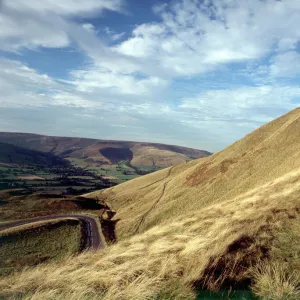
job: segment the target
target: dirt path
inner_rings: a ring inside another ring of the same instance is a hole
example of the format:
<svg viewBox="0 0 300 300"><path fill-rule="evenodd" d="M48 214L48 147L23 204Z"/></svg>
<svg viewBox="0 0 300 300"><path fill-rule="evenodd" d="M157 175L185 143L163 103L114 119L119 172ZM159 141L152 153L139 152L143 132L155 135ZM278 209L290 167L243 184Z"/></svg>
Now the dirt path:
<svg viewBox="0 0 300 300"><path fill-rule="evenodd" d="M90 249L100 249L104 248L104 243L101 238L100 236L99 229L98 227L95 219L91 217L83 215L56 215L52 216L47 216L36 218L35 219L18 221L6 224L0 225L0 231L3 230L12 228L24 225L42 221L48 221L59 219L67 219L71 218L73 219L77 219L83 222L84 224L86 241L85 246L83 250Z"/></svg>
<svg viewBox="0 0 300 300"><path fill-rule="evenodd" d="M137 226L134 232L135 235L139 230L141 225L144 223L145 219L148 215L158 204L164 195L167 185L171 180L171 179L164 183L163 188L161 194L158 199L154 202L150 209L141 217L140 221ZM155 182L150 184L151 185L145 186L147 187L162 180L167 179L171 174L171 170L172 172L173 167L171 167L166 177ZM145 188L144 186L143 188Z"/></svg>
<svg viewBox="0 0 300 300"><path fill-rule="evenodd" d="M168 171L167 175L163 178L149 184L145 186L141 187L141 189L143 189L153 185L153 184L157 184L156 183L166 179L170 176L172 171L174 167L173 165Z"/></svg>

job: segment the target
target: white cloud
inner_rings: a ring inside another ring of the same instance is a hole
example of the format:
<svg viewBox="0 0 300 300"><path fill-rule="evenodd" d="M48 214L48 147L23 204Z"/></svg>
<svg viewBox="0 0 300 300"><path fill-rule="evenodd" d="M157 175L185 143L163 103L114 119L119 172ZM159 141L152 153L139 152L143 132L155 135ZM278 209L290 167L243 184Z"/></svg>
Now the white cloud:
<svg viewBox="0 0 300 300"><path fill-rule="evenodd" d="M157 23L142 24L134 29L132 37L118 46L116 50L126 55L139 58L147 58L163 68L178 75L191 75L205 72L227 63L257 59L271 52L277 44L279 48L292 47L300 37L298 29L300 25L300 4L297 0L285 1L275 1L271 0L265 1L255 0L249 1L243 0L237 1L225 0L205 1L184 0L174 2L174 4L161 6L156 12L161 16L163 22Z"/></svg>
<svg viewBox="0 0 300 300"><path fill-rule="evenodd" d="M270 75L276 77L293 77L300 74L300 53L299 53L295 51L290 51L285 53L277 55L272 59L272 62L270 68Z"/></svg>
<svg viewBox="0 0 300 300"><path fill-rule="evenodd" d="M140 97L139 93L152 90L146 84L135 87L134 82L117 84L118 88L123 87L124 90L113 93L107 88L113 85L114 80L110 81L106 78L107 87L97 87L97 83L102 81L101 74L95 71L75 74L73 83L78 89L73 89L67 85L63 85L44 74L40 74L27 66L18 62L7 60L0 60L0 85L2 94L0 105L4 118L8 124L13 122L12 126L15 130L32 131L34 120L37 119L36 110L44 116L45 120L38 119L44 124L41 128L48 128L45 133L70 135L74 133L79 136L118 139L144 140L191 146L214 151L218 150L275 117L290 109L294 108L300 101L300 88L291 86L261 86L253 87L245 86L228 90L207 90L193 97L183 98L180 105L172 105L153 100L151 96ZM24 119L19 117L18 122L4 111L10 110L13 115L17 113L22 115L18 108L22 108ZM129 87L133 89L138 94L127 94ZM89 84L95 80L95 86L79 89ZM69 118L61 118L56 115L62 115L62 111ZM51 124L51 115L56 121Z"/></svg>
<svg viewBox="0 0 300 300"><path fill-rule="evenodd" d="M107 36L113 41L115 42L116 41L120 40L125 34L125 32L118 33L111 29L112 28L106 27L105 27L103 31L104 31Z"/></svg>
<svg viewBox="0 0 300 300"><path fill-rule="evenodd" d="M21 47L25 47L32 49L42 46L45 47L56 48L69 46L70 40L66 32L59 25L60 21L57 23L53 22L49 22L49 20L43 20L38 16L35 18L20 16L18 14L13 17L8 14L0 13L0 50L11 51L17 51Z"/></svg>
<svg viewBox="0 0 300 300"><path fill-rule="evenodd" d="M86 23L82 24L82 27L89 32L92 33L96 34L98 32L95 28L93 24L89 23Z"/></svg>
<svg viewBox="0 0 300 300"><path fill-rule="evenodd" d="M26 12L30 12L34 11L42 14L53 13L60 15L67 16L73 16L77 15L84 16L90 16L95 15L105 9L116 11L121 11L123 4L123 0L87 0L83 1L73 0L66 0L62 1L58 0L42 0L44 1L36 0L13 0L15 1L4 0L3 6L9 9L17 11Z"/></svg>
<svg viewBox="0 0 300 300"><path fill-rule="evenodd" d="M48 104L54 105L68 107L92 108L95 109L95 108L99 108L103 106L103 103L100 101L94 101L90 99L89 99L88 95L82 94L78 94L78 95L73 92L64 91L60 91L60 92L53 95L52 96L50 100L52 101Z"/></svg>
<svg viewBox="0 0 300 300"><path fill-rule="evenodd" d="M158 77L148 77L139 79L139 78L133 75L124 74L110 71L111 70L99 67L94 67L86 70L79 70L71 72L73 76L73 80L71 83L75 85L77 90L85 92L89 92L100 91L105 89L114 94L120 94L127 95L125 94L138 95L150 95L153 89L159 89L165 87L168 82Z"/></svg>
<svg viewBox="0 0 300 300"><path fill-rule="evenodd" d="M206 91L194 97L187 98L183 99L180 106L182 110L189 114L194 114L195 118L194 119L202 120L203 118L206 120L222 120L225 122L240 122L242 119L242 123L261 122L263 123L273 119L277 112L290 110L296 107L296 103L300 103L300 88L293 86L274 86L269 85L265 86L243 86L238 88L225 90L214 90Z"/></svg>
<svg viewBox="0 0 300 300"><path fill-rule="evenodd" d="M132 33L134 37L124 42L115 48L117 51L126 55L137 57L146 57L157 56L159 49L159 39L163 39L165 29L163 26L156 24L143 24L134 29Z"/></svg>
<svg viewBox="0 0 300 300"><path fill-rule="evenodd" d="M1 59L0 62L0 84L1 92L0 107L32 106L37 107L48 105L48 98L45 97L45 93L50 94L56 92L60 87L58 83L45 74L38 74L36 71L21 63L16 61Z"/></svg>
<svg viewBox="0 0 300 300"><path fill-rule="evenodd" d="M59 0L46 0L42 1L36 0L16 0L12 1L8 0L1 1L0 22L0 49L7 51L17 51L23 47L34 49L40 47L57 48L69 46L73 37L71 32L75 29L71 18L77 16L88 18L100 13L102 10L107 9L117 11L122 11L123 0L87 0L83 1L71 0L57 1Z"/></svg>

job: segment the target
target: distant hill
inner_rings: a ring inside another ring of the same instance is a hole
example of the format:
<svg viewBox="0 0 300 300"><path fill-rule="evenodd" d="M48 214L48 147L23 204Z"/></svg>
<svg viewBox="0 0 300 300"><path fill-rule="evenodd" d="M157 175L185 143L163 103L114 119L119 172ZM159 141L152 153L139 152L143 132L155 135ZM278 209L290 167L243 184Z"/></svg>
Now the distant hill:
<svg viewBox="0 0 300 300"><path fill-rule="evenodd" d="M67 161L50 153L44 153L44 152L27 149L17 146L0 142L0 163L9 164L16 164L37 165L52 166L59 165L63 165L67 164Z"/></svg>
<svg viewBox="0 0 300 300"><path fill-rule="evenodd" d="M134 166L145 166L166 167L178 164L198 158L205 157L212 153L206 151L177 146L151 143L102 140L83 138L62 137L48 136L25 133L16 133L0 132L0 142L10 144L32 150L52 153L60 157L65 158L77 164L81 164L81 166L92 165L98 166L103 165L113 165L117 164L121 161L127 161Z"/></svg>

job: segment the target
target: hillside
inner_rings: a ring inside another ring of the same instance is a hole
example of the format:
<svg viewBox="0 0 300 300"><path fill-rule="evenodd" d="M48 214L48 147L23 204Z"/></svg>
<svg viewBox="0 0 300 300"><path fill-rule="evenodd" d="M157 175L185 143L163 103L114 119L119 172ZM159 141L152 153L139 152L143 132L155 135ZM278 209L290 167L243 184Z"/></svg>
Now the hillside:
<svg viewBox="0 0 300 300"><path fill-rule="evenodd" d="M79 160L81 164L90 165L105 165L116 164L121 161L129 161L132 165L143 166L150 166L163 167L170 166L194 159L207 156L212 154L206 151L177 146L152 143L101 140L82 138L60 137L48 136L24 133L14 133L0 132L0 142L7 143L33 150L45 152L50 152L61 157L74 161Z"/></svg>
<svg viewBox="0 0 300 300"><path fill-rule="evenodd" d="M300 166L300 109L298 108L256 130L222 151L202 159L193 161L160 171L115 187L88 195L86 197L97 197L110 205L113 210L117 211L116 219L120 219L117 226L117 232L119 237L129 236L137 232L142 232L146 229L179 215L185 215L192 212L237 196L286 174Z"/></svg>
<svg viewBox="0 0 300 300"><path fill-rule="evenodd" d="M31 150L16 146L10 144L2 143L0 141L0 163L11 164L23 164L52 166L59 165L66 165L67 161L63 160L63 159L56 156L51 153L46 153L39 151Z"/></svg>
<svg viewBox="0 0 300 300"><path fill-rule="evenodd" d="M300 243L300 109L299 108L265 125L223 150L209 157L193 161L156 172L109 189L85 195L88 198L94 198L107 203L116 213L113 219L117 224L116 231L119 242L101 251L86 254L58 263L54 263L42 266L0 279L0 296L9 297L26 297L33 299L196 299L195 289L237 289L250 287L260 299L300 299Z"/></svg>

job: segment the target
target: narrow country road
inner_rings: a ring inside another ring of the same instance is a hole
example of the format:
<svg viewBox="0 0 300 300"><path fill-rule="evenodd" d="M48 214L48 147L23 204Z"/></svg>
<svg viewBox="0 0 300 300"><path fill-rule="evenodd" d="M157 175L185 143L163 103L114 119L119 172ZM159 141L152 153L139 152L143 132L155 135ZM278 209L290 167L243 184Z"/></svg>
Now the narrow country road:
<svg viewBox="0 0 300 300"><path fill-rule="evenodd" d="M56 215L52 216L47 216L39 217L34 219L18 221L6 224L0 225L0 231L2 230L9 229L27 224L31 224L36 222L45 221L49 221L59 219L68 219L70 218L79 220L83 222L84 224L86 241L85 245L85 249L100 249L104 248L104 243L101 238L97 224L95 219L91 217L83 215Z"/></svg>

